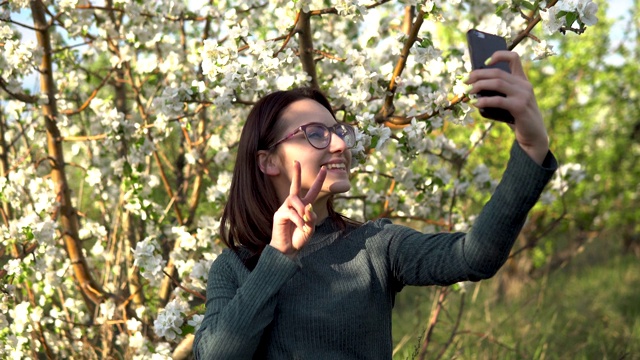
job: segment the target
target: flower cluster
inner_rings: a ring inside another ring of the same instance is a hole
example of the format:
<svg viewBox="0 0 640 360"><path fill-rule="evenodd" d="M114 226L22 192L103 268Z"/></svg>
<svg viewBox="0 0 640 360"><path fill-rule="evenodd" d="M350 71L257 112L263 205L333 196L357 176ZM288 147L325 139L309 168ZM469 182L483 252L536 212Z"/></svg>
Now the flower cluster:
<svg viewBox="0 0 640 360"><path fill-rule="evenodd" d="M449 0L403 1L428 14L412 45L400 21L397 3L381 1L339 0L329 8L324 0L269 1L255 0L224 0L200 6L196 2L115 0L110 11L84 0L45 1L51 46L53 83L33 92L26 81L41 65L43 46L20 32L27 8L42 3L17 0L2 5L0 29L0 84L4 90L0 115L2 123L2 154L0 247L2 251L0 289L0 358L25 358L45 349L60 358L100 357L91 344L104 344L103 356L130 359L169 358L174 347L201 325L203 294L211 265L220 251L220 217L229 192L238 140L251 105L268 91L308 85L315 79L334 105L338 119L356 125L352 191L337 204L345 215L363 220L383 214L414 219L451 219L453 224L424 223L422 230L468 229L475 219L464 210L474 205L472 195L490 192L496 185L491 166L466 157L472 147L482 147L484 127L473 124L472 107L452 101L463 98L466 86L460 79L469 69L464 42L455 40L473 24L506 37L525 27L522 15L495 2ZM582 27L596 24L594 1L562 0L552 7L540 4L545 29L553 32L577 23ZM577 164L564 165L546 200L553 201L584 178L584 168ZM307 54L297 40L296 15L313 10L326 10L322 16L312 16L314 52ZM543 38L537 46L524 45L521 52L542 59L554 53ZM393 126L377 116L387 100L392 100ZM315 65L316 79L304 70L304 55ZM579 90L578 101L587 97L585 90ZM404 59L402 72L398 72L399 58Z"/></svg>
<svg viewBox="0 0 640 360"><path fill-rule="evenodd" d="M579 30L583 30L587 26L594 26L598 21L597 15L598 9L598 5L591 0L559 0L554 6L541 12L540 14L544 22L543 25L545 31L549 34L556 32L562 28L571 29L574 23L577 22L579 26ZM546 2L542 2L541 5L544 9Z"/></svg>
<svg viewBox="0 0 640 360"><path fill-rule="evenodd" d="M188 305L185 301L178 297L167 304L165 308L159 312L158 316L154 322L154 330L157 335L161 337L164 337L169 340L175 339L177 335L182 334L181 326L184 324L184 315L187 311Z"/></svg>
<svg viewBox="0 0 640 360"><path fill-rule="evenodd" d="M134 265L138 267L141 271L141 275L145 278L154 282L158 281L163 269L166 264L166 260L164 260L159 252L159 246L155 238L151 237L148 237L137 243L134 251L133 249Z"/></svg>

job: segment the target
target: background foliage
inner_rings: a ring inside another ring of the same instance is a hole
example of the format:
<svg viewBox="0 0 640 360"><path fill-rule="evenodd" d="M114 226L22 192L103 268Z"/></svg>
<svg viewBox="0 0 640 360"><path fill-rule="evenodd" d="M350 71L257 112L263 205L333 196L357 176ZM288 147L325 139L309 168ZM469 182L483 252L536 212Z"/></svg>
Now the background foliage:
<svg viewBox="0 0 640 360"><path fill-rule="evenodd" d="M164 1L0 0L0 183L2 207L0 330L0 353L3 357L90 358L187 358L193 333L202 319L207 271L219 250L217 239L218 221L228 190L238 135L250 105L267 92L303 85L319 87L329 96L340 118L358 126L357 164L352 170L353 191L337 199L344 214L362 220L385 216L425 231L466 230L500 178L513 138L507 126L479 118L467 101L460 78L470 70L464 37L470 27L499 34L521 55L549 129L551 146L562 166L528 220L508 263L496 278L483 285L403 291L398 301L395 330L398 357L483 357L624 356L638 356L639 336L637 290L622 287L629 301L622 311L612 308L603 288L613 283L637 283L637 258L640 254L638 193L640 122L638 94L639 4L635 1L621 43L610 43L611 21L605 17L606 2L597 7L592 1L310 1ZM589 292L594 302L553 303L558 307L544 306L546 291L564 292L565 284L584 277L592 280L565 293L573 298ZM586 307L617 329L587 327L588 322L570 314ZM534 322L532 327L518 326L542 315L552 327ZM563 352L561 339L579 339L569 349L575 352ZM525 299L538 298L536 307Z"/></svg>

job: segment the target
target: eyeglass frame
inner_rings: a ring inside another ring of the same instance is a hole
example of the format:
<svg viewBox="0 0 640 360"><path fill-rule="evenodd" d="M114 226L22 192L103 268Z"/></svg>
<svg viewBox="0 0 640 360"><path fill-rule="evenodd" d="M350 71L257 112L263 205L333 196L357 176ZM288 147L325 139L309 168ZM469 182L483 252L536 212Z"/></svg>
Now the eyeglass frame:
<svg viewBox="0 0 640 360"><path fill-rule="evenodd" d="M345 144L349 149L353 148L356 144L355 135L355 128L351 125L346 123L340 122L332 126L328 126L324 124L316 122L305 124L297 128L291 133L286 136L269 147L269 149L273 149L278 145L290 139L294 136L298 134L299 132L303 132L305 138L310 145L316 149L320 150L325 149L330 146L332 137L331 134L332 133L339 137ZM326 146L320 148L314 145L309 139L306 132L306 128L310 126L318 126L326 128L330 132L329 140ZM343 138L336 131L337 127L341 127L341 126L346 128L348 133L353 136L354 141L353 145L349 146Z"/></svg>

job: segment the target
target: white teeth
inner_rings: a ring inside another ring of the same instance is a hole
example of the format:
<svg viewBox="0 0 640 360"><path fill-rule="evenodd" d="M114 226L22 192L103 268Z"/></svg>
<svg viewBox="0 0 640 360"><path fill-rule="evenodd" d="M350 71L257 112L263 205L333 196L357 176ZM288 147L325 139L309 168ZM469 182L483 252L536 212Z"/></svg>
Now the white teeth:
<svg viewBox="0 0 640 360"><path fill-rule="evenodd" d="M346 169L346 168L345 164L327 164L327 169Z"/></svg>

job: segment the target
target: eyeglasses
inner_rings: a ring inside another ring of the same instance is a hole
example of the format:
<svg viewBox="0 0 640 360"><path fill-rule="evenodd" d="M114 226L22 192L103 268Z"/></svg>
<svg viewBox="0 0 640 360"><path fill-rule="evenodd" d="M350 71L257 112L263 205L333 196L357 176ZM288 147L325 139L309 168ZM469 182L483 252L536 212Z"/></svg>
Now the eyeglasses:
<svg viewBox="0 0 640 360"><path fill-rule="evenodd" d="M340 123L328 128L326 125L319 123L311 123L299 127L293 132L269 147L271 149L294 136L300 132L303 132L310 145L317 149L324 149L329 146L332 138L331 133L332 131L334 133L343 140L348 148L354 147L356 142L354 129L351 125Z"/></svg>

